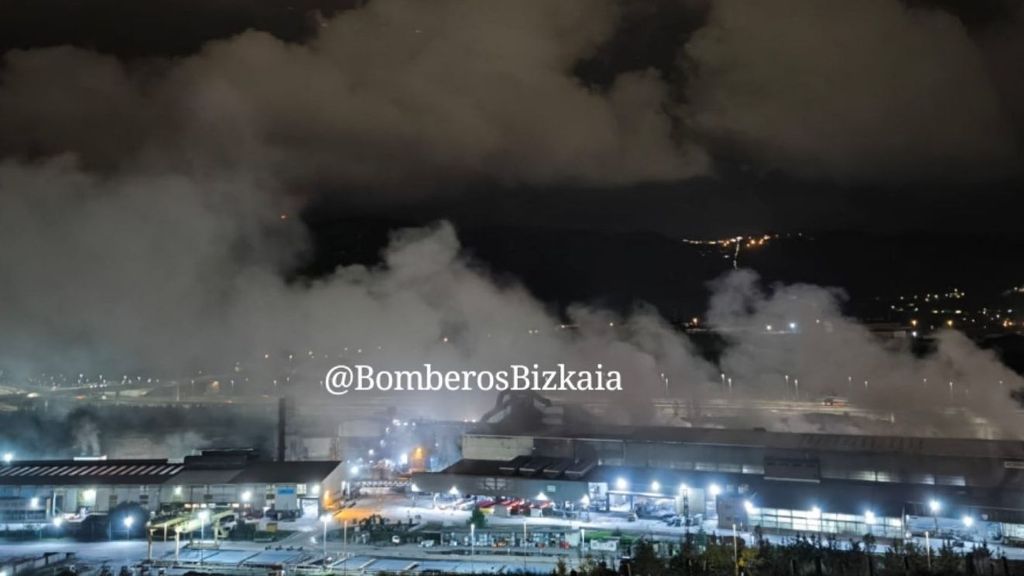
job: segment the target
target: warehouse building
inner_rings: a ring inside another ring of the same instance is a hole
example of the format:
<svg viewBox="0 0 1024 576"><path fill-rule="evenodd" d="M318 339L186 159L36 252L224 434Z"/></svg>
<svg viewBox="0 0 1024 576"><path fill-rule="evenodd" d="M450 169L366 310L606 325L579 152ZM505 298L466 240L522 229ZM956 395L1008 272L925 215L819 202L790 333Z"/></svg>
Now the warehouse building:
<svg viewBox="0 0 1024 576"><path fill-rule="evenodd" d="M106 513L123 503L135 503L154 513L169 504L183 508L256 508L297 513L305 508L319 510L324 501L340 491L343 480L343 469L339 461L270 462L258 460L252 451L205 451L200 455L187 457L181 462L162 460L114 460L98 459L11 461L0 464L0 529L29 529L50 523L56 518L77 517Z"/></svg>
<svg viewBox="0 0 1024 576"><path fill-rule="evenodd" d="M989 540L1024 539L1024 442L1003 441L779 433L760 430L733 430L663 427L607 427L587 432L554 428L530 434L496 434L484 428L463 436L463 460L439 473L415 475L413 481L420 490L445 494L475 494L556 501L569 509L583 505L606 511L671 510L687 517L717 518L719 527L741 526L771 530L898 537L908 532Z"/></svg>

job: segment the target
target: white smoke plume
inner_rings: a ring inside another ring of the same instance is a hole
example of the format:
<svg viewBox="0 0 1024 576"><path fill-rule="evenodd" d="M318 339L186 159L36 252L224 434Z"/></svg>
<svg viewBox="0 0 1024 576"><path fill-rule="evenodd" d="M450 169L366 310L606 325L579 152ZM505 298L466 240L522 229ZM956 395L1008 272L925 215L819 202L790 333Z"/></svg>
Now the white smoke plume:
<svg viewBox="0 0 1024 576"><path fill-rule="evenodd" d="M691 136L730 141L767 165L807 175L846 178L933 166L1002 165L1016 153L988 79L975 73L976 49L949 17L872 0L861 17L837 18L838 3L793 2L791 12L716 0L710 22L685 49L696 70L687 108L668 102L668 88L652 70L620 74L606 93L582 85L570 69L613 34L617 16L614 2L491 2L378 0L333 18L312 43L294 46L257 31L208 44L199 54L171 61L125 63L75 47L13 52L5 57L0 91L0 303L0 363L9 375L59 371L117 374L146 371L177 377L243 364L252 375L247 385L264 393L281 368L259 368L258 359L309 354L325 361L354 358L399 368L430 362L455 369L484 369L516 362L591 367L599 363L622 371L628 392L606 398L619 407L642 406L661 395L695 399L723 394L719 374L729 374L736 394L749 398L788 398L784 376L800 380L804 397L844 393L843 386L861 383L857 404L870 407L961 404L997 420L1008 415L1007 392L1021 380L955 332L940 336L938 351L924 358L884 344L842 313L835 292L807 286L778 287L765 294L747 272L730 275L715 287L708 320L729 336L719 367L712 364L653 311L641 309L627 318L581 306L554 312L517 284L499 280L461 254L455 230L447 224L397 233L376 267L349 266L312 281L287 281L282 273L309 249L296 212L304 207L306 188L326 183L353 194L366 190L413 195L476 179L500 185L569 183L606 186L681 179L708 171L708 157ZM290 383L286 393L322 393L313 370ZM877 33L901 46L891 58L872 50ZM791 336L765 338L763 325L800 325ZM880 101L880 87L896 82L898 98ZM440 394L432 402L441 415L456 403Z"/></svg>
<svg viewBox="0 0 1024 576"><path fill-rule="evenodd" d="M849 183L911 181L923 176L944 181L997 180L1020 171L1021 145L1012 128L1014 119L1007 106L1016 106L1010 85L1002 86L1002 78L1019 79L1019 57L1013 73L1004 49L1008 36L992 34L992 51L978 45L954 16L936 9L912 8L896 0L868 0L853 4L840 0L794 0L781 3L762 0L714 0L708 22L684 47L684 62L691 74L687 89L692 126L725 146L738 149L761 170L777 170L813 179L834 179ZM985 65L990 54L996 65Z"/></svg>
<svg viewBox="0 0 1024 576"><path fill-rule="evenodd" d="M358 186L411 193L427 184L477 179L509 184L578 183L600 186L680 179L706 171L707 158L697 146L675 140L667 110L667 88L654 72L639 71L620 75L606 93L589 89L572 76L572 67L613 33L618 11L613 1L525 2L480 3L464 0L428 3L400 0L380 0L337 16L307 45L288 44L258 31L210 43L199 53L181 60L124 64L111 57L69 47L13 52L6 56L0 93L0 150L19 153L79 153L87 166L109 167L140 160L194 170L229 165L258 167L293 186L308 184Z"/></svg>

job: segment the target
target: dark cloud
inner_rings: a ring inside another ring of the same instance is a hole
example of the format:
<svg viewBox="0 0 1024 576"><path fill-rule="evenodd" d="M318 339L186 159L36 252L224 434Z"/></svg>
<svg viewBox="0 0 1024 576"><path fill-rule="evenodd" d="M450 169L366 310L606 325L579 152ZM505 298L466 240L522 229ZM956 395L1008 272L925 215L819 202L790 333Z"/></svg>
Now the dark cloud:
<svg viewBox="0 0 1024 576"><path fill-rule="evenodd" d="M151 63L131 71L112 58L73 48L9 53L0 94L0 141L8 152L79 153L87 163L108 166L145 151L146 159L189 166L227 163L264 169L289 182L412 189L468 179L533 184L566 182L601 186L682 179L705 170L706 160L701 150L675 136L666 109L668 91L656 72L640 70L617 76L606 91L589 89L571 75L576 61L588 55L614 31L618 12L613 2L513 3L481 4L452 0L428 5L398 0L379 0L361 9L341 13L322 28L318 37L304 45L286 43L266 33L252 32L209 44L198 54L171 63Z"/></svg>
<svg viewBox="0 0 1024 576"><path fill-rule="evenodd" d="M985 56L956 18L938 10L908 8L896 0L871 0L853 4L839 0L795 0L784 3L738 0L715 0L706 26L698 31L684 49L691 76L687 92L693 125L721 145L736 148L761 170L777 170L807 178L876 183L947 179L973 181L998 180L1016 172L1022 159L1003 100L985 62Z"/></svg>

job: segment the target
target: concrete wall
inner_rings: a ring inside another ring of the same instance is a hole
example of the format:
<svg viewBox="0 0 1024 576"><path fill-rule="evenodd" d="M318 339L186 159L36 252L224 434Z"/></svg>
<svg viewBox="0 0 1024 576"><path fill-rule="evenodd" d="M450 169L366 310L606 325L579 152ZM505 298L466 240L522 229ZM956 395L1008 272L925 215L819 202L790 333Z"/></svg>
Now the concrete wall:
<svg viewBox="0 0 1024 576"><path fill-rule="evenodd" d="M501 461L509 460L522 455L532 455L534 443L532 437L524 436L465 436L463 440L462 455L464 459L494 460Z"/></svg>

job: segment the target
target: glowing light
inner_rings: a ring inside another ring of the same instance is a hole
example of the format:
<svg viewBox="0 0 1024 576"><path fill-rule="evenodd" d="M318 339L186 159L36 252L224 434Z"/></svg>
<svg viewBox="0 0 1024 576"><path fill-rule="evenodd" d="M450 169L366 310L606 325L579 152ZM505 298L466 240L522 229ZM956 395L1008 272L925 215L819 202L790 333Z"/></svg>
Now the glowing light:
<svg viewBox="0 0 1024 576"><path fill-rule="evenodd" d="M964 525L969 528L973 525L974 520L973 517L969 516L970 515L965 515L962 520Z"/></svg>
<svg viewBox="0 0 1024 576"><path fill-rule="evenodd" d="M63 518L59 516L53 518L53 525L58 528L60 528L63 523Z"/></svg>
<svg viewBox="0 0 1024 576"><path fill-rule="evenodd" d="M790 322L788 325L788 326L791 331L795 331L797 328L797 323L795 322Z"/></svg>
<svg viewBox="0 0 1024 576"><path fill-rule="evenodd" d="M5 464L7 464L11 463L14 457L13 453L9 452L7 452L3 454L3 460Z"/></svg>
<svg viewBox="0 0 1024 576"><path fill-rule="evenodd" d="M711 496L716 497L721 494L721 487L718 485L714 483L710 485L708 490L711 495Z"/></svg>
<svg viewBox="0 0 1024 576"><path fill-rule="evenodd" d="M679 492L680 494L684 494L688 492L689 488L685 483L681 483L679 487Z"/></svg>
<svg viewBox="0 0 1024 576"><path fill-rule="evenodd" d="M330 523L332 517L328 514L323 514L320 519L325 525Z"/></svg>
<svg viewBox="0 0 1024 576"><path fill-rule="evenodd" d="M548 501L549 499L545 493L541 492L537 495L536 500L541 501Z"/></svg>
<svg viewBox="0 0 1024 576"><path fill-rule="evenodd" d="M350 473L353 477L354 476L358 475L360 470L358 465L353 465L350 469Z"/></svg>
<svg viewBox="0 0 1024 576"><path fill-rule="evenodd" d="M876 520L876 515L870 510L865 512L864 517L865 523L870 525L875 524Z"/></svg>
<svg viewBox="0 0 1024 576"><path fill-rule="evenodd" d="M929 501L929 510L934 514L941 510L941 503L938 501L933 499Z"/></svg>
<svg viewBox="0 0 1024 576"><path fill-rule="evenodd" d="M453 485L448 492L452 495L454 496L458 496L459 495L459 491L457 487Z"/></svg>
<svg viewBox="0 0 1024 576"><path fill-rule="evenodd" d="M133 517L135 516L128 516L123 519L124 526L129 529L134 523L135 518Z"/></svg>
<svg viewBox="0 0 1024 576"><path fill-rule="evenodd" d="M746 511L748 514L752 514L755 510L755 508L753 504L750 500L745 500L744 503L744 507Z"/></svg>
<svg viewBox="0 0 1024 576"><path fill-rule="evenodd" d="M591 502L589 495L585 495L580 499L580 503L584 506L589 506Z"/></svg>
<svg viewBox="0 0 1024 576"><path fill-rule="evenodd" d="M821 509L817 506L812 506L811 511L812 515L817 516L815 517L820 517L821 513Z"/></svg>
<svg viewBox="0 0 1024 576"><path fill-rule="evenodd" d="M660 483L656 480L652 482L651 486L651 490L654 492L660 492L661 488Z"/></svg>
<svg viewBox="0 0 1024 576"><path fill-rule="evenodd" d="M38 497L32 497L30 500L30 507L32 508L36 508L40 505L39 504L40 501Z"/></svg>
<svg viewBox="0 0 1024 576"><path fill-rule="evenodd" d="M313 496L319 496L321 488L319 484L314 484L311 488L311 492Z"/></svg>
<svg viewBox="0 0 1024 576"><path fill-rule="evenodd" d="M410 487L411 491L415 492L419 492L421 491L417 484L413 483L412 483Z"/></svg>
<svg viewBox="0 0 1024 576"><path fill-rule="evenodd" d="M626 490L628 487L628 482L623 478L621 477L616 480L616 488L619 490Z"/></svg>
<svg viewBox="0 0 1024 576"><path fill-rule="evenodd" d="M247 490L248 491L244 491L241 495L241 498L242 502L246 502L246 503L250 501L252 496L252 492Z"/></svg>

